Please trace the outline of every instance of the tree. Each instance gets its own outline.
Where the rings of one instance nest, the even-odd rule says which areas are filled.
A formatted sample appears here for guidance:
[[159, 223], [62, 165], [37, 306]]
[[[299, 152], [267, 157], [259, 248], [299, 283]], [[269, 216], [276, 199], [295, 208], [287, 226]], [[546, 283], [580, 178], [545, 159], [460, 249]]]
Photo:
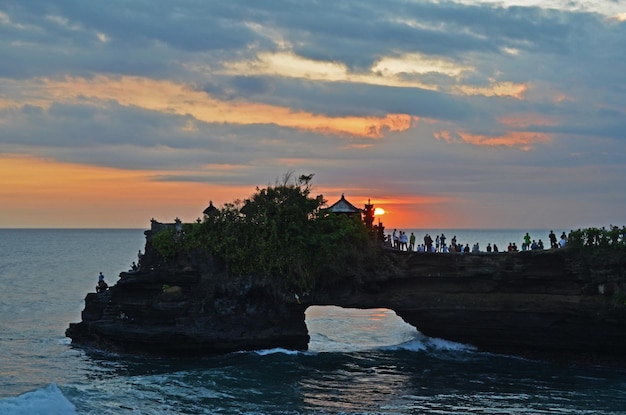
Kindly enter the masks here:
[[[326, 202], [322, 195], [311, 196], [313, 175], [302, 175], [292, 181], [292, 173], [287, 173], [281, 182], [265, 188], [257, 188], [255, 193], [247, 199], [227, 204], [203, 223], [186, 225], [184, 242], [178, 242], [179, 250], [204, 249], [226, 261], [231, 273], [239, 275], [248, 274], [268, 278], [280, 279], [287, 284], [300, 290], [309, 290], [319, 283], [332, 283], [331, 279], [353, 277], [359, 268], [365, 266], [375, 260], [376, 244], [370, 237], [364, 224], [360, 219], [333, 214], [324, 209]], [[171, 246], [163, 251], [172, 252]]]

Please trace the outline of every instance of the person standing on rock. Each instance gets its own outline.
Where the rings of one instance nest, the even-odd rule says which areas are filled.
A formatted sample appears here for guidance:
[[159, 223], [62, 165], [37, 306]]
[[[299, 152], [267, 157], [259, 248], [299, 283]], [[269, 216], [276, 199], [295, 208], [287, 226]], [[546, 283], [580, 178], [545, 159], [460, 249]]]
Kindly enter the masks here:
[[551, 230], [549, 234], [549, 238], [551, 246], [551, 248], [558, 248], [558, 245], [556, 236], [553, 230]]
[[433, 240], [431, 236], [427, 233], [424, 238], [425, 251], [429, 253], [431, 252], [431, 249], [433, 244]]
[[527, 232], [523, 238], [525, 244], [527, 249], [531, 246], [531, 238], [528, 232]]
[[559, 247], [562, 248], [564, 248], [566, 246], [567, 242], [567, 235], [566, 237], [565, 232], [563, 232], [560, 239], [559, 243]]
[[98, 277], [98, 282], [96, 288], [96, 292], [98, 293], [104, 291], [105, 291], [108, 289], [108, 285], [104, 280], [104, 276], [102, 272], [101, 271]]

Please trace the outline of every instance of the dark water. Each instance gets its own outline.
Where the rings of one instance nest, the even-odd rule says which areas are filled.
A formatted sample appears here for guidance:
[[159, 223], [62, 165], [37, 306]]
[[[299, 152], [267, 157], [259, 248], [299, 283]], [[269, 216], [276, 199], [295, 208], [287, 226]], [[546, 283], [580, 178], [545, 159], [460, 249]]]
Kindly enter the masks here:
[[[373, 414], [626, 414], [626, 371], [619, 369], [565, 365], [476, 352], [471, 346], [425, 337], [387, 310], [344, 310], [333, 307], [311, 308], [307, 311], [307, 323], [312, 338], [309, 352], [299, 353], [282, 350], [269, 350], [198, 359], [160, 359], [132, 358], [73, 348], [63, 334], [69, 322], [79, 321], [86, 293], [94, 289], [98, 272], [103, 271], [109, 283], [114, 283], [119, 272], [125, 270], [144, 246], [143, 230], [0, 230], [0, 379], [0, 414], [320, 414], [324, 413]], [[487, 241], [497, 236], [518, 242], [523, 231], [473, 231], [472, 238]]]

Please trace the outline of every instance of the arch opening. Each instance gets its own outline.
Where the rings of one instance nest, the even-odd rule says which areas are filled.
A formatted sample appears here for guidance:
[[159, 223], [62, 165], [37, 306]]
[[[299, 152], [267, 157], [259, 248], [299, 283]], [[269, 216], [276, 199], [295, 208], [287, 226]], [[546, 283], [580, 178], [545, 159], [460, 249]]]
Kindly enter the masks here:
[[310, 335], [309, 350], [316, 352], [341, 352], [358, 351], [399, 345], [414, 340], [421, 335], [416, 328], [405, 322], [392, 310], [384, 308], [363, 309], [351, 308], [344, 308], [336, 306], [309, 306], [305, 312], [305, 322]]

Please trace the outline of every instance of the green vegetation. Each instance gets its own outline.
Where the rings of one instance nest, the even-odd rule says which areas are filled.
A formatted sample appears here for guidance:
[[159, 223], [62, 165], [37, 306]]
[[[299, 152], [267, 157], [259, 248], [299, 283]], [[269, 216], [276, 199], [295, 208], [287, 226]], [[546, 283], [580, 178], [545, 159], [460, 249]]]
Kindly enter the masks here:
[[580, 251], [580, 255], [593, 267], [611, 267], [615, 270], [615, 274], [623, 278], [626, 272], [625, 266], [626, 262], [626, 227], [609, 226], [609, 229], [604, 228], [588, 228], [571, 231], [568, 237], [568, 245]]
[[281, 183], [261, 189], [247, 199], [226, 204], [208, 217], [202, 223], [184, 224], [182, 235], [170, 229], [161, 232], [154, 236], [152, 243], [156, 250], [165, 258], [199, 249], [204, 250], [225, 260], [229, 266], [230, 273], [236, 275], [256, 275], [269, 278], [280, 278], [291, 287], [303, 290], [310, 290], [317, 284], [333, 283], [330, 278], [346, 278], [355, 276], [364, 269], [374, 264], [378, 256], [377, 246], [359, 217], [332, 214], [324, 209], [325, 201], [322, 195], [311, 197], [311, 183], [313, 175], [303, 176], [291, 181], [291, 174], [286, 174]]
[[601, 247], [605, 248], [610, 247], [617, 249], [622, 249], [626, 248], [626, 227], [620, 228], [616, 226], [610, 226], [610, 229], [600, 228], [602, 229], [592, 228], [579, 229], [575, 231], [571, 231], [569, 235], [569, 243], [577, 247]]

